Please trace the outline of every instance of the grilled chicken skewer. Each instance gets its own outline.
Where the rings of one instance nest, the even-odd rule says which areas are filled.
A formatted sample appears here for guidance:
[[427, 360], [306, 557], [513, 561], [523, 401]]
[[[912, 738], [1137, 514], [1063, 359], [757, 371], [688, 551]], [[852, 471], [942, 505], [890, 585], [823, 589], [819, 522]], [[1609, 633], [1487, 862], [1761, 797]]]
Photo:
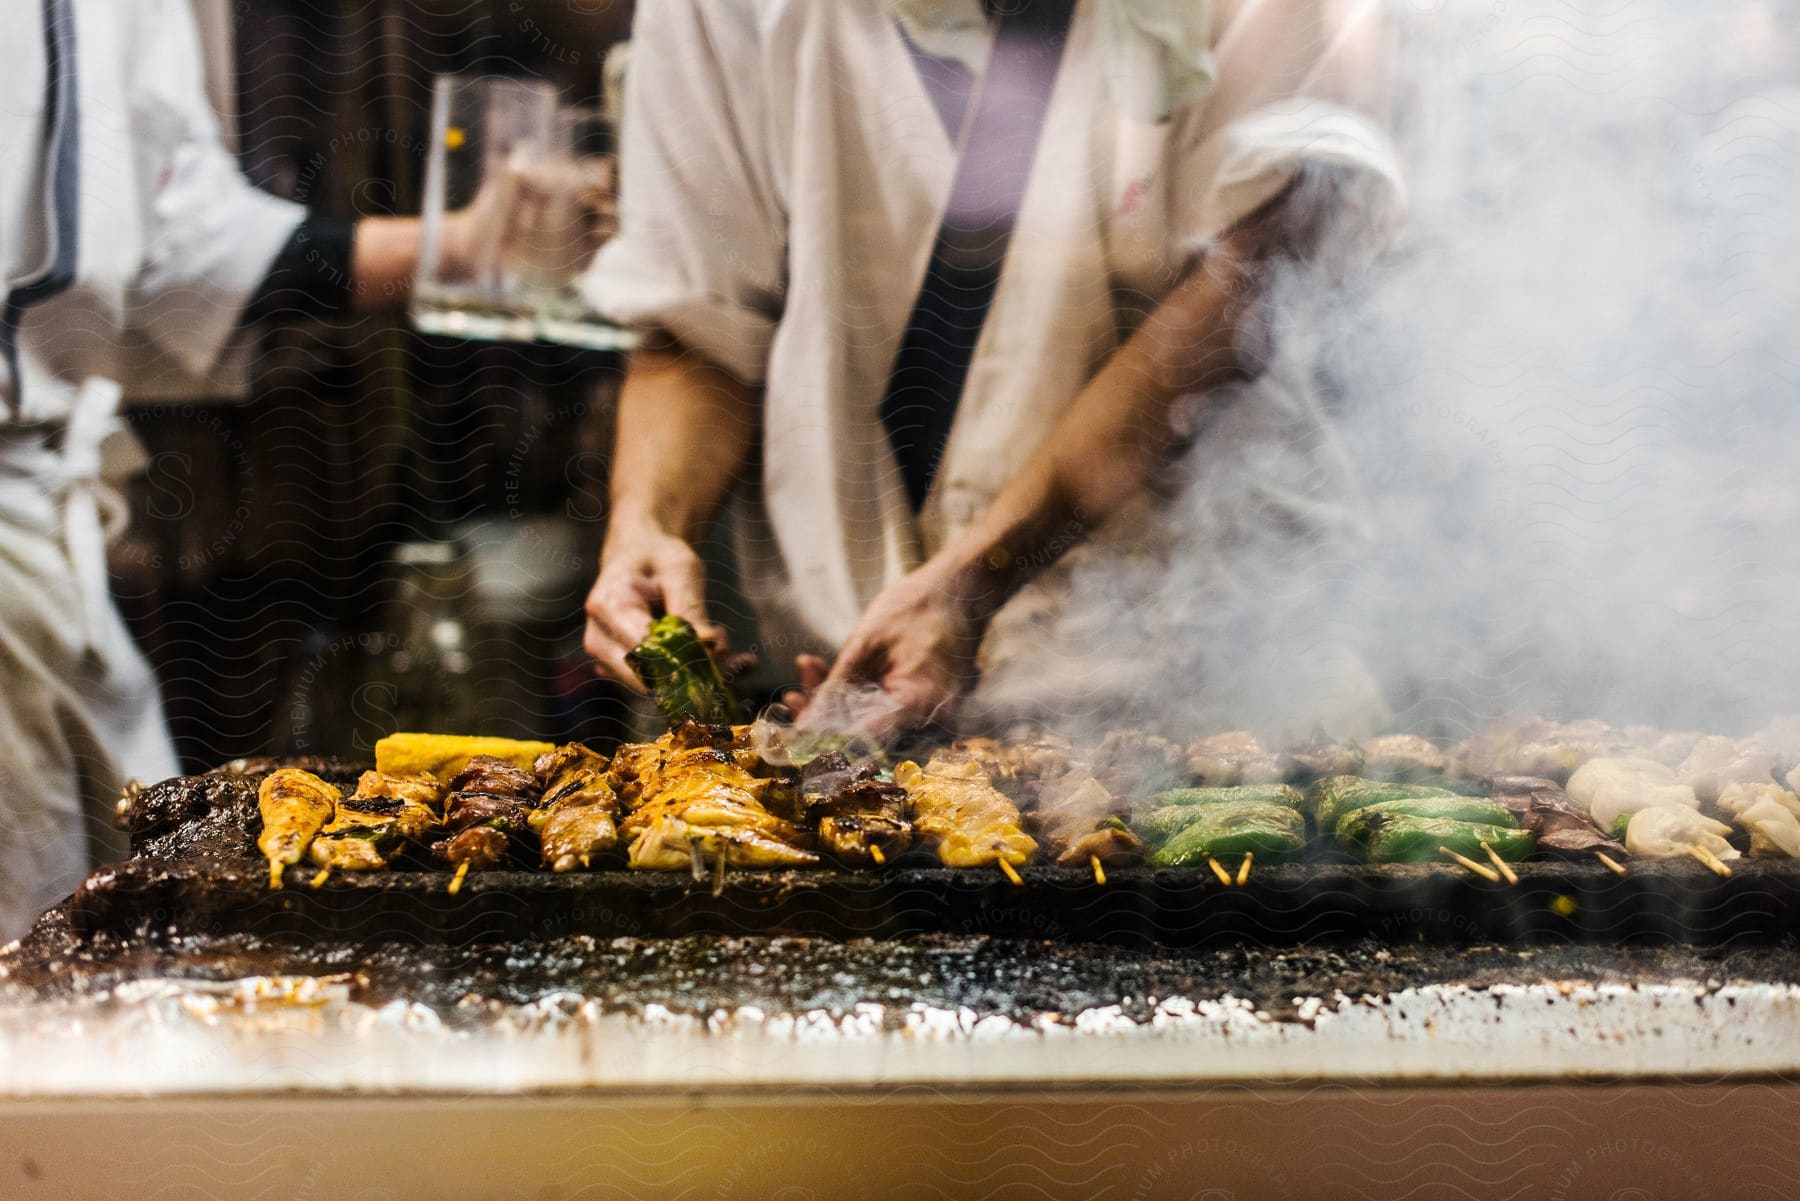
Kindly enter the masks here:
[[801, 774], [802, 820], [817, 830], [822, 847], [840, 861], [857, 866], [880, 865], [907, 852], [915, 839], [906, 790], [880, 778], [878, 765], [869, 758], [852, 765], [842, 753], [830, 752], [811, 760]]
[[1078, 769], [1040, 790], [1037, 808], [1030, 814], [1034, 832], [1042, 837], [1059, 866], [1092, 865], [1099, 881], [1104, 879], [1103, 865], [1134, 861], [1142, 855], [1143, 843], [1125, 822], [1131, 808], [1123, 798], [1117, 798], [1092, 776]]
[[629, 866], [651, 870], [677, 870], [686, 866], [699, 877], [706, 861], [748, 867], [792, 867], [817, 865], [818, 856], [795, 845], [800, 831], [764, 806], [765, 798], [783, 793], [782, 781], [753, 776], [744, 763], [755, 751], [737, 747], [741, 737], [735, 729], [685, 723], [668, 736], [667, 749], [658, 756], [622, 748], [614, 762], [615, 776], [621, 759], [626, 759], [633, 799], [620, 831], [629, 841]]
[[1016, 868], [1028, 862], [1037, 849], [1037, 842], [1023, 830], [1021, 813], [1015, 804], [993, 786], [977, 760], [968, 756], [934, 755], [924, 768], [909, 760], [894, 768], [894, 782], [904, 788], [911, 802], [915, 829], [923, 841], [933, 848], [944, 866], [962, 868], [996, 865], [1018, 883]]
[[279, 887], [285, 869], [299, 861], [319, 832], [332, 817], [341, 794], [339, 789], [309, 772], [293, 768], [280, 768], [270, 773], [261, 783], [258, 795], [262, 829], [256, 845], [269, 861], [271, 888]]
[[451, 780], [444, 810], [444, 827], [452, 834], [432, 847], [435, 856], [456, 868], [450, 891], [458, 890], [465, 875], [472, 870], [491, 870], [505, 861], [514, 845], [530, 839], [529, 815], [537, 802], [539, 791], [536, 776], [505, 760], [480, 755], [470, 758], [464, 770]]
[[309, 859], [322, 869], [352, 871], [374, 870], [386, 867], [391, 856], [405, 841], [422, 841], [439, 823], [443, 786], [431, 775], [397, 776], [374, 771], [363, 772], [353, 796], [337, 801], [334, 815], [310, 844]]
[[578, 743], [569, 743], [539, 757], [533, 769], [544, 794], [540, 807], [528, 815], [528, 823], [539, 835], [543, 865], [557, 873], [590, 868], [596, 858], [616, 848], [619, 840], [618, 823], [622, 815], [618, 797], [607, 781], [608, 759]]

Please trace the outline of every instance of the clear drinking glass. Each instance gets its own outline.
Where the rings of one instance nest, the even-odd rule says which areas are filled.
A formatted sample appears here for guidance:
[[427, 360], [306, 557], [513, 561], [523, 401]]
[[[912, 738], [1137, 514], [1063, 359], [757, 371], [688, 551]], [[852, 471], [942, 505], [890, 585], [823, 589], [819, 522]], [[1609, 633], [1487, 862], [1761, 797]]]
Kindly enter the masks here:
[[[509, 244], [517, 180], [525, 165], [549, 158], [556, 130], [556, 92], [549, 83], [500, 77], [440, 76], [434, 83], [430, 151], [427, 164], [419, 266], [412, 307], [413, 322], [421, 331], [463, 337], [528, 340], [535, 335], [539, 297], [524, 284]], [[451, 216], [467, 213], [475, 217], [453, 234]]]
[[545, 167], [545, 178], [561, 183], [546, 195], [527, 233], [521, 235], [522, 252], [539, 298], [538, 337], [547, 341], [602, 350], [630, 349], [637, 339], [631, 331], [614, 326], [591, 310], [574, 282], [591, 261], [608, 229], [618, 178], [615, 126], [598, 106], [566, 106], [558, 110], [551, 160]]

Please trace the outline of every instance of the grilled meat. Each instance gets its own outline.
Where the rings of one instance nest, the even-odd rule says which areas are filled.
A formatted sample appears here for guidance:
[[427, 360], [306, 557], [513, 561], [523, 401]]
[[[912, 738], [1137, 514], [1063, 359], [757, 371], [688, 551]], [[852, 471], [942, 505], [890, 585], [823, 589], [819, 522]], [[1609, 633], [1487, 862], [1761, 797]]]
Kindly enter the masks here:
[[810, 761], [802, 773], [800, 788], [803, 821], [817, 830], [822, 847], [840, 861], [856, 865], [884, 862], [904, 854], [914, 842], [906, 790], [892, 782], [881, 779], [878, 765], [868, 758], [852, 765], [842, 753], [830, 752]]
[[1717, 807], [1751, 835], [1750, 854], [1754, 857], [1777, 856], [1800, 857], [1800, 797], [1773, 782], [1731, 784], [1717, 797]]
[[1015, 867], [1028, 862], [1038, 844], [1023, 831], [1021, 814], [1013, 802], [993, 786], [980, 764], [969, 756], [934, 755], [924, 768], [909, 760], [894, 767], [894, 781], [905, 790], [911, 802], [915, 831], [936, 851], [941, 862], [950, 867], [976, 867], [1004, 862]]
[[309, 772], [283, 767], [272, 772], [260, 784], [258, 796], [262, 826], [257, 845], [270, 864], [272, 884], [278, 885], [284, 869], [298, 862], [319, 832], [332, 817], [341, 794], [339, 789]]
[[620, 802], [607, 780], [608, 759], [578, 743], [569, 743], [539, 757], [533, 768], [544, 795], [540, 806], [528, 815], [528, 823], [539, 835], [543, 866], [559, 872], [590, 868], [596, 858], [615, 848], [619, 839]]
[[1690, 856], [1696, 847], [1720, 860], [1740, 859], [1741, 853], [1726, 841], [1730, 827], [1684, 806], [1658, 806], [1637, 810], [1630, 815], [1624, 844], [1633, 855], [1651, 858], [1673, 858]]
[[1416, 735], [1397, 734], [1371, 738], [1361, 744], [1364, 761], [1361, 771], [1364, 775], [1372, 779], [1413, 781], [1442, 779], [1449, 767], [1447, 756], [1427, 739]]
[[[818, 863], [817, 856], [796, 846], [799, 830], [763, 805], [764, 797], [781, 791], [781, 781], [752, 775], [743, 764], [750, 751], [747, 731], [687, 723], [673, 731], [660, 760], [644, 756], [632, 763], [634, 794], [620, 832], [632, 842], [630, 862], [635, 867], [699, 867], [698, 853], [724, 854], [728, 863], [750, 866], [798, 866]], [[700, 837], [709, 830], [720, 836]]]
[[496, 757], [478, 755], [470, 758], [464, 769], [451, 781], [442, 824], [452, 835], [434, 844], [432, 853], [453, 866], [469, 865], [470, 870], [489, 870], [502, 864], [515, 846], [528, 842], [531, 836], [529, 817], [541, 794], [535, 774]]
[[333, 818], [312, 842], [308, 855], [317, 866], [349, 871], [376, 870], [387, 866], [391, 856], [405, 841], [420, 841], [437, 826], [443, 787], [430, 775], [394, 776], [367, 770], [360, 778], [354, 795], [338, 801]]
[[1566, 791], [1570, 799], [1587, 812], [1603, 831], [1614, 832], [1621, 818], [1649, 808], [1671, 807], [1697, 811], [1699, 803], [1693, 788], [1680, 782], [1673, 770], [1653, 760], [1634, 757], [1600, 757], [1589, 760], [1569, 777]]
[[1213, 787], [1280, 782], [1286, 774], [1281, 756], [1268, 748], [1250, 731], [1238, 730], [1213, 735], [1191, 743], [1186, 750], [1186, 765], [1196, 784]]
[[1130, 808], [1122, 799], [1114, 797], [1099, 781], [1078, 770], [1042, 790], [1037, 807], [1028, 815], [1033, 832], [1047, 842], [1057, 864], [1064, 866], [1086, 865], [1096, 860], [1103, 864], [1134, 861], [1142, 854], [1143, 844], [1126, 822]]
[[1774, 778], [1774, 762], [1771, 756], [1757, 748], [1728, 738], [1711, 736], [1701, 738], [1677, 769], [1677, 777], [1681, 783], [1691, 787], [1702, 804], [1715, 801], [1725, 789], [1733, 785], [1770, 783]]
[[1330, 740], [1322, 731], [1317, 731], [1308, 742], [1289, 749], [1282, 756], [1285, 779], [1297, 782], [1308, 782], [1322, 777], [1361, 774], [1365, 760], [1364, 752], [1355, 744]]
[[1185, 750], [1162, 737], [1135, 730], [1128, 729], [1109, 732], [1086, 758], [1088, 773], [1105, 782], [1110, 791], [1122, 796], [1136, 797], [1181, 785], [1189, 781]]

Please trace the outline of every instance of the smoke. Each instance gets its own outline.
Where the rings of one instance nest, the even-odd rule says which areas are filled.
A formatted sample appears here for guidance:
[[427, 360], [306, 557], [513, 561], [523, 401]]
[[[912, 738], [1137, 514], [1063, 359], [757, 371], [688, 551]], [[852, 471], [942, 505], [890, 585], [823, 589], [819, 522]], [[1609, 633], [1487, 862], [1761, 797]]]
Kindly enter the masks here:
[[1800, 11], [1786, 2], [1415, 3], [1393, 6], [1395, 130], [1411, 193], [1410, 229], [1390, 254], [1349, 282], [1292, 272], [1278, 283], [1282, 361], [1270, 380], [1209, 412], [1172, 480], [1173, 502], [1071, 559], [1075, 601], [1039, 632], [1037, 665], [999, 665], [983, 689], [995, 710], [1053, 677], [1072, 726], [1132, 720], [1179, 735], [1246, 724], [1274, 735], [1320, 722], [1349, 735], [1383, 727], [1454, 736], [1495, 717], [1533, 713], [1741, 733], [1800, 705], [1800, 279]]

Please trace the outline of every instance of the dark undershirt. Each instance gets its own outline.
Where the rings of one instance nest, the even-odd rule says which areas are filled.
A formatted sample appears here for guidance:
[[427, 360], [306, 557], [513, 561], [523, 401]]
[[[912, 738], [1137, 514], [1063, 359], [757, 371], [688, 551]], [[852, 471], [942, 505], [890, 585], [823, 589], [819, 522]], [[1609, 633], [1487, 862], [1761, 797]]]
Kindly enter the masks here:
[[349, 311], [352, 299], [352, 257], [355, 223], [312, 214], [303, 218], [279, 253], [240, 316], [240, 326], [276, 317], [312, 317], [340, 315]]

